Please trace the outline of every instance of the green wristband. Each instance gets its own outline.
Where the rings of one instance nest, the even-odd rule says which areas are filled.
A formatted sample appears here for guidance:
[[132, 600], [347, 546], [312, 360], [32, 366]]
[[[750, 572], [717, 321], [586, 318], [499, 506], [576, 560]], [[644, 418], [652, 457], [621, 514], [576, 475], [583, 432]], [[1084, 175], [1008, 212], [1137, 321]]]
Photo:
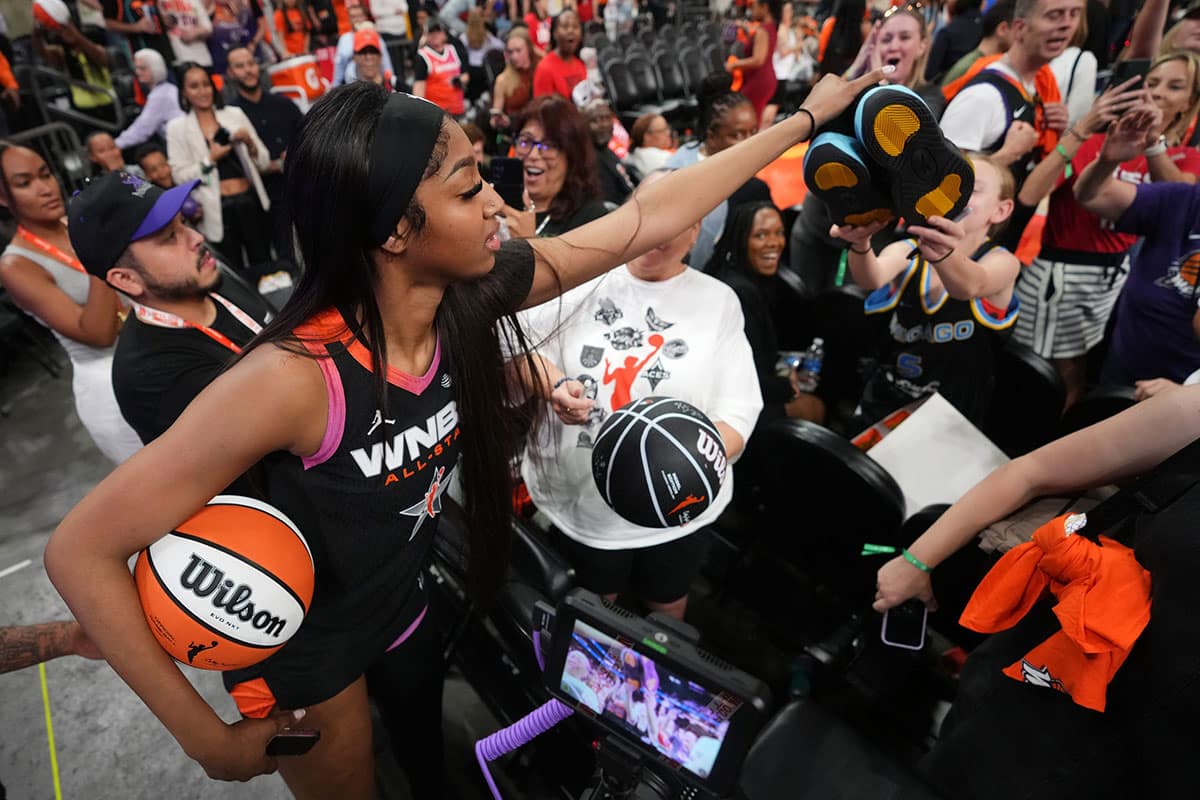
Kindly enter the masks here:
[[933, 569], [919, 559], [908, 550], [902, 548], [901, 553], [902, 557], [911, 564], [923, 572], [929, 573]]

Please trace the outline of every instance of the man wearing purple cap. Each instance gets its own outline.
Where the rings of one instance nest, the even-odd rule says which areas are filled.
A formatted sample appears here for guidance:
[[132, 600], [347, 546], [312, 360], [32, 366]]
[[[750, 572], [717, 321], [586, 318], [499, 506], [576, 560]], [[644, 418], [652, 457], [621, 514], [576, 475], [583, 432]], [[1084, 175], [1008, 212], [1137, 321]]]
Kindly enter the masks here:
[[134, 301], [134, 309], [118, 337], [112, 372], [113, 386], [121, 412], [145, 444], [164, 432], [203, 388], [214, 379], [269, 318], [270, 312], [262, 298], [235, 278], [226, 278], [200, 233], [184, 223], [181, 210], [197, 180], [166, 190], [125, 172], [111, 172], [91, 181], [70, 203], [68, 214], [71, 243], [85, 268]]

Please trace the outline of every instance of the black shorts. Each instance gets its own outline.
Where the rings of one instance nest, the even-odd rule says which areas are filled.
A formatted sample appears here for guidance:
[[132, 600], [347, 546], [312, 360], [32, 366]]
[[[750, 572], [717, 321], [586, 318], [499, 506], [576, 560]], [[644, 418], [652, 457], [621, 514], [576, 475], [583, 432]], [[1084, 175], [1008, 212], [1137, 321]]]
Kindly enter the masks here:
[[710, 537], [705, 528], [657, 546], [624, 550], [606, 550], [589, 547], [559, 532], [569, 558], [576, 571], [579, 585], [600, 595], [627, 594], [643, 601], [662, 604], [670, 603], [687, 596], [692, 582], [698, 574], [708, 552]]

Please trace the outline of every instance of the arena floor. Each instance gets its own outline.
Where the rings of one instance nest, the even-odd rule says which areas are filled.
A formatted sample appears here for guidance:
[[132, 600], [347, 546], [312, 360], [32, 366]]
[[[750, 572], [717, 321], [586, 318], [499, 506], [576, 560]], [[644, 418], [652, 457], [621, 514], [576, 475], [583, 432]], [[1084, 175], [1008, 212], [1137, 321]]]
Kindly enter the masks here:
[[[44, 664], [53, 738], [48, 735], [44, 696], [38, 667], [0, 675], [0, 779], [10, 800], [57, 798], [100, 800], [251, 798], [265, 800], [291, 797], [279, 776], [263, 776], [243, 785], [209, 781], [199, 766], [186, 757], [160, 723], [104, 662], [67, 657]], [[110, 468], [94, 446], [75, 415], [69, 372], [54, 379], [34, 363], [21, 360], [0, 376], [0, 407], [11, 405], [10, 416], [0, 418], [0, 626], [28, 624], [68, 618], [69, 612], [44, 573], [41, 556], [48, 537], [60, 519]], [[469, 744], [497, 726], [467, 684], [451, 677], [445, 691], [447, 750], [453, 797], [484, 798]], [[217, 674], [184, 669], [193, 683], [224, 719], [235, 719], [236, 711]], [[379, 769], [382, 798], [389, 800], [409, 797], [393, 767], [383, 763]], [[56, 793], [51, 747], [57, 764], [60, 795]]]

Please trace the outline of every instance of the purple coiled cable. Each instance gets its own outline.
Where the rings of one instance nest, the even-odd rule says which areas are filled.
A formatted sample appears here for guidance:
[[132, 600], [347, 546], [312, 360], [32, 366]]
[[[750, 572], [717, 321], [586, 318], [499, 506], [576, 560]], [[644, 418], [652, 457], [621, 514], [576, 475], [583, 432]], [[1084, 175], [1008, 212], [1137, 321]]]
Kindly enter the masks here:
[[[556, 699], [552, 698], [517, 722], [478, 741], [474, 748], [481, 771], [495, 800], [503, 800], [488, 767], [488, 763], [521, 747], [552, 728], [573, 714], [573, 709]], [[545, 669], [541, 651], [539, 632], [535, 631], [533, 635], [534, 652], [540, 668]]]

